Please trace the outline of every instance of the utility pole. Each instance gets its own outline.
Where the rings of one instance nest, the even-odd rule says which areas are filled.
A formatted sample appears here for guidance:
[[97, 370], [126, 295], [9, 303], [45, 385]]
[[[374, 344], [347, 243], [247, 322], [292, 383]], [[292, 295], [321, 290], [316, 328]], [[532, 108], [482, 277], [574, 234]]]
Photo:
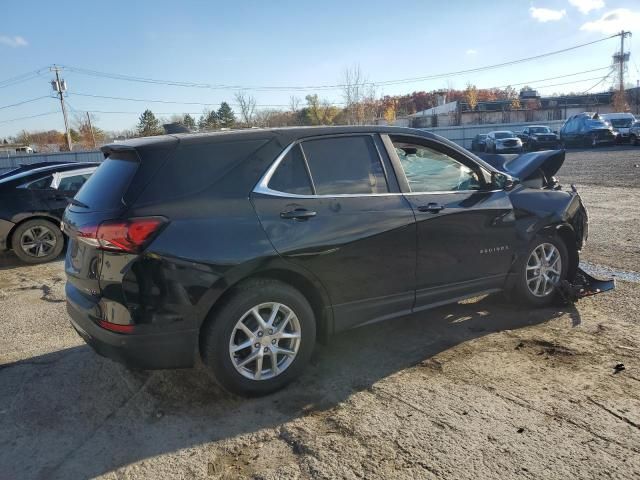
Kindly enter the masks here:
[[95, 150], [97, 147], [94, 132], [91, 121], [90, 117], [89, 112], [86, 112], [88, 123], [92, 137], [93, 145]]
[[617, 34], [620, 38], [620, 52], [613, 55], [614, 60], [614, 64], [617, 63], [618, 69], [618, 78], [619, 82], [618, 93], [617, 93], [619, 105], [626, 104], [624, 84], [625, 63], [628, 61], [630, 54], [624, 52], [624, 44], [625, 38], [631, 36], [631, 32], [626, 31], [622, 30], [619, 34]]
[[64, 79], [61, 79], [59, 75], [60, 68], [54, 65], [49, 71], [55, 71], [56, 79], [51, 82], [52, 87], [54, 91], [58, 94], [60, 100], [64, 121], [66, 138], [69, 151], [73, 150], [72, 149], [72, 143], [70, 135], [69, 128], [67, 113], [63, 95], [67, 88]]

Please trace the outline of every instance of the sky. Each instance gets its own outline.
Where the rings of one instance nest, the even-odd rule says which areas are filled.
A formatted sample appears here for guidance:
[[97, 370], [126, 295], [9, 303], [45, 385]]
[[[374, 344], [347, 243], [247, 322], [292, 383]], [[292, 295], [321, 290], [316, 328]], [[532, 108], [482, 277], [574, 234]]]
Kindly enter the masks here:
[[[342, 90], [304, 87], [342, 84], [344, 70], [357, 64], [370, 83], [412, 78], [472, 69], [542, 54], [605, 38], [623, 28], [636, 34], [625, 42], [631, 55], [626, 78], [634, 84], [640, 75], [640, 33], [640, 0], [389, 0], [239, 1], [121, 1], [97, 2], [55, 0], [22, 1], [4, 0], [0, 25], [0, 139], [26, 130], [65, 129], [59, 103], [52, 93], [50, 65], [61, 65], [68, 88], [67, 100], [72, 118], [91, 110], [98, 126], [106, 130], [122, 130], [134, 127], [141, 112], [148, 107], [159, 116], [180, 113], [200, 114], [206, 105], [168, 104], [97, 98], [90, 95], [211, 104], [216, 109], [222, 100], [232, 104], [239, 87], [286, 87], [245, 90], [261, 105], [287, 105], [292, 94], [302, 99], [312, 92], [332, 102], [342, 102]], [[571, 51], [506, 67], [477, 72], [375, 87], [377, 95], [399, 94], [450, 87], [462, 89], [470, 82], [480, 88], [513, 85], [519, 88], [526, 83], [546, 94], [588, 90], [608, 72], [604, 69], [573, 75], [611, 65], [611, 55], [619, 48], [619, 37]], [[88, 75], [77, 69], [162, 80], [226, 86], [222, 88], [201, 88], [125, 81]], [[606, 90], [612, 83], [605, 80], [596, 90]], [[11, 83], [6, 80], [36, 71]], [[552, 81], [548, 78], [572, 75]]]

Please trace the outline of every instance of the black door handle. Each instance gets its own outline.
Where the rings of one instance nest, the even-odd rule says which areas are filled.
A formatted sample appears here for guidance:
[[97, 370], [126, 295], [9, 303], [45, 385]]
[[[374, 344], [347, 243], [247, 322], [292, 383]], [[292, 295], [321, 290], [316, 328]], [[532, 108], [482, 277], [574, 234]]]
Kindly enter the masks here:
[[437, 213], [444, 209], [445, 208], [443, 205], [435, 203], [431, 202], [433, 203], [429, 203], [426, 205], [418, 206], [418, 211], [422, 212]]
[[316, 211], [311, 211], [304, 209], [297, 209], [293, 210], [280, 213], [280, 218], [284, 219], [306, 220], [317, 215]]

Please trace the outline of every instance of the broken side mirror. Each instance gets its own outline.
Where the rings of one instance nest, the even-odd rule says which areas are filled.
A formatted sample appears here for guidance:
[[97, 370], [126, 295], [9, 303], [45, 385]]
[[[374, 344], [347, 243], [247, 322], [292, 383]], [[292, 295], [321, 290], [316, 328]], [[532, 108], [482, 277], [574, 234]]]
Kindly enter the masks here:
[[499, 172], [492, 172], [492, 180], [493, 188], [495, 189], [509, 191], [514, 188], [517, 182], [515, 178], [507, 174]]

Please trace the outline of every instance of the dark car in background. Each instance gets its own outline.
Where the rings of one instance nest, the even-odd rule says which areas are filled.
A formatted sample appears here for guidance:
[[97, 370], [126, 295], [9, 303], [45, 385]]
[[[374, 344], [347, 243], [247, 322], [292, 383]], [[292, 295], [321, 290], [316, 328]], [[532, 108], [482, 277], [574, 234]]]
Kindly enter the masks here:
[[376, 321], [394, 318], [477, 295], [507, 290], [528, 307], [549, 305], [561, 281], [575, 277], [579, 252], [587, 236], [587, 214], [577, 193], [562, 191], [553, 176], [563, 163], [564, 151], [529, 153], [504, 163], [500, 171], [454, 143], [424, 131], [384, 126], [255, 129], [251, 130], [151, 137], [102, 147], [106, 159], [67, 208], [62, 223], [69, 240], [65, 265], [67, 307], [74, 329], [99, 353], [133, 367], [148, 369], [190, 367], [200, 358], [225, 389], [244, 394], [266, 394], [284, 386], [303, 371], [318, 338]]
[[25, 165], [3, 175], [0, 179], [0, 250], [12, 250], [22, 260], [28, 263], [43, 263], [56, 258], [61, 252], [64, 246], [64, 238], [60, 228], [60, 222], [65, 208], [83, 184], [97, 168], [98, 163], [65, 163], [41, 164]]
[[559, 135], [561, 144], [565, 146], [578, 146], [595, 147], [602, 144], [614, 144], [617, 140], [617, 135], [613, 130], [611, 126], [601, 119], [597, 113], [592, 113], [586, 112], [574, 115], [567, 120], [560, 130]]
[[629, 135], [630, 143], [633, 145], [640, 145], [640, 121], [636, 121], [630, 128], [629, 131]]
[[557, 149], [559, 145], [559, 140], [558, 135], [551, 130], [548, 126], [537, 125], [524, 128], [522, 132], [518, 136], [522, 141], [524, 150], [531, 151], [536, 151], [542, 149]]
[[473, 139], [471, 145], [471, 151], [476, 152], [485, 152], [486, 146], [486, 140], [487, 134], [477, 134]]

